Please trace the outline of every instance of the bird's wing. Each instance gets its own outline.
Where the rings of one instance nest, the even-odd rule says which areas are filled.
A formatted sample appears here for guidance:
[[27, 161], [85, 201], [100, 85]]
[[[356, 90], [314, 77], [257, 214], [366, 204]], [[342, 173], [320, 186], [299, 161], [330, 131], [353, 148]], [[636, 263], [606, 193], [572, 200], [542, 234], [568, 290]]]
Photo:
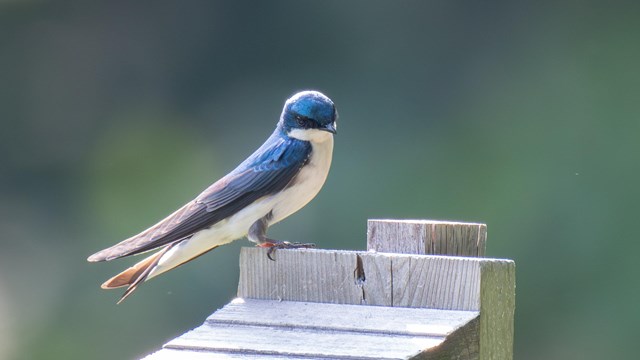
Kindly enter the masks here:
[[280, 191], [286, 187], [308, 160], [312, 148], [308, 142], [287, 138], [272, 138], [236, 169], [206, 189], [195, 199], [152, 227], [109, 248], [103, 250], [89, 257], [89, 261], [106, 261], [151, 250], [189, 237], [200, 230], [207, 228], [239, 211], [260, 198]]

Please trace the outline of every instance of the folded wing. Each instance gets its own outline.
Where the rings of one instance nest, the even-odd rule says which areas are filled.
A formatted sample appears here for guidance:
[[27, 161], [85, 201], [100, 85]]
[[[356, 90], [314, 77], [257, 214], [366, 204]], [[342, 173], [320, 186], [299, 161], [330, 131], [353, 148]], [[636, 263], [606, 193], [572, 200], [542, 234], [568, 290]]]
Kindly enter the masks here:
[[237, 212], [260, 198], [283, 190], [298, 173], [303, 165], [307, 162], [311, 152], [311, 145], [307, 142], [289, 138], [272, 137], [262, 147], [232, 172], [209, 187], [196, 198], [169, 216], [143, 232], [90, 256], [87, 261], [106, 261], [147, 251], [191, 237], [194, 233], [207, 228]]

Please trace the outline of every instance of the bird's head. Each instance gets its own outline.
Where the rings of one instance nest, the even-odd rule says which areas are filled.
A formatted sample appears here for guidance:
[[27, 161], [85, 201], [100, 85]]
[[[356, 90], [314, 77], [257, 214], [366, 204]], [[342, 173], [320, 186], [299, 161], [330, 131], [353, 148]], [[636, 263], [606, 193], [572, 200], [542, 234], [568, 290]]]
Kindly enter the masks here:
[[316, 91], [303, 91], [294, 95], [286, 101], [279, 124], [288, 136], [301, 140], [319, 142], [329, 139], [336, 131], [337, 112], [333, 103], [330, 99], [321, 93]]

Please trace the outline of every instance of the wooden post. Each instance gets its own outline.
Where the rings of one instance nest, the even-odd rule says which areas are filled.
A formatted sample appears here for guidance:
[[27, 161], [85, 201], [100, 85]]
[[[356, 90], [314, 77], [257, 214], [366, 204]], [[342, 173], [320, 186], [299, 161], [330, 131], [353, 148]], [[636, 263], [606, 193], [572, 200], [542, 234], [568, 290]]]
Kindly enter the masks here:
[[[367, 231], [367, 249], [373, 251], [395, 253], [465, 256], [480, 257], [485, 255], [487, 232], [485, 224], [426, 220], [383, 220], [369, 219]], [[512, 358], [512, 345], [504, 346], [513, 343], [513, 330], [515, 303], [515, 263], [505, 264], [490, 261], [481, 263], [482, 271], [479, 279], [472, 275], [471, 279], [480, 281], [480, 319], [479, 335], [481, 359]], [[410, 260], [397, 259], [396, 268], [409, 267], [403, 270], [407, 277], [416, 276], [415, 266], [410, 266]], [[401, 301], [402, 291], [394, 295], [396, 306], [411, 306], [413, 301]], [[451, 298], [443, 302], [449, 306], [453, 306], [457, 299]], [[402, 267], [397, 260], [408, 264]], [[438, 273], [429, 270], [426, 273]], [[409, 299], [416, 297], [408, 295]]]
[[[368, 248], [382, 252], [345, 251], [312, 249], [278, 250], [275, 254], [276, 261], [268, 260], [265, 248], [242, 248], [240, 256], [240, 276], [237, 299], [209, 317], [204, 325], [166, 344], [163, 350], [149, 356], [147, 360], [176, 359], [189, 356], [200, 359], [212, 357], [266, 359], [321, 358], [344, 359], [512, 359], [513, 317], [515, 298], [515, 266], [512, 260], [451, 256], [414, 254], [420, 252], [474, 254], [472, 243], [477, 245], [475, 253], [483, 255], [487, 228], [482, 224], [449, 223], [428, 221], [405, 221], [373, 220], [369, 222]], [[399, 249], [407, 253], [389, 253], [389, 249]]]
[[480, 257], [485, 254], [487, 232], [485, 224], [474, 223], [451, 222], [428, 220], [370, 220], [368, 221], [367, 238], [367, 250], [381, 252], [409, 254], [444, 255]]

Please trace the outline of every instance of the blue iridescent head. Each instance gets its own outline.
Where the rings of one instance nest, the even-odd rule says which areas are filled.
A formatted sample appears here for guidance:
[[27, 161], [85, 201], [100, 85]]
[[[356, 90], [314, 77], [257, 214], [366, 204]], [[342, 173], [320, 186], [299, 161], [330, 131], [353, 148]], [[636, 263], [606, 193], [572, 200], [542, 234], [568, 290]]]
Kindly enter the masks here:
[[316, 91], [304, 91], [296, 94], [286, 101], [283, 110], [279, 124], [287, 135], [298, 139], [310, 141], [317, 138], [329, 136], [336, 133], [336, 121], [338, 116], [333, 102], [327, 97], [321, 93]]

